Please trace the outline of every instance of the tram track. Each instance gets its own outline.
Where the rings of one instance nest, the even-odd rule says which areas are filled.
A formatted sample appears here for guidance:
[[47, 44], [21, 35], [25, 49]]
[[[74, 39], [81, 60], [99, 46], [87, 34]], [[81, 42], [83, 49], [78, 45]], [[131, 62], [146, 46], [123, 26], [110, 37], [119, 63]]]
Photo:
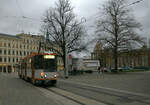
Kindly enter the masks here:
[[[150, 105], [150, 102], [145, 100], [149, 100], [150, 98], [142, 96], [132, 94], [119, 92], [109, 90], [105, 89], [102, 89], [95, 87], [88, 86], [70, 83], [69, 84], [65, 83], [64, 84], [65, 86], [72, 87], [78, 89], [80, 89], [84, 91], [88, 91], [92, 92], [96, 94], [102, 94], [107, 95], [111, 97], [111, 96], [116, 97], [121, 100], [125, 100], [129, 102], [136, 102], [134, 101], [138, 102], [148, 105]], [[101, 102], [102, 102], [108, 105], [114, 105], [113, 103], [99, 99], [96, 98], [98, 97], [94, 98], [96, 97], [87, 96], [84, 94], [72, 91], [71, 92], [82, 96], [88, 98]], [[65, 91], [70, 91], [66, 89], [62, 87], [59, 85], [57, 88], [65, 90]], [[137, 98], [134, 98], [135, 97]]]
[[87, 105], [83, 103], [70, 97], [64, 95], [53, 90], [49, 88], [43, 88], [45, 89], [56, 94], [65, 98], [79, 104], [80, 105]]
[[42, 94], [48, 98], [52, 98], [54, 101], [55, 99], [56, 105], [109, 105], [102, 102], [97, 101], [89, 98], [78, 95], [71, 92], [65, 91], [62, 89], [60, 89], [56, 87], [35, 87], [42, 92]]

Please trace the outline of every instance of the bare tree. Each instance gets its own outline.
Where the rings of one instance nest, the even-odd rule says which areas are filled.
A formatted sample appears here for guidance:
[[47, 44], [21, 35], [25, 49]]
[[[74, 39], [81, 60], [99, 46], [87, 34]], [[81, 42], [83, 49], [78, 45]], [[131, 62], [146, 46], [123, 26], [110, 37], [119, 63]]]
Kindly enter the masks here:
[[[73, 12], [73, 8], [69, 0], [57, 0], [59, 1], [55, 3], [55, 7], [53, 9], [52, 7], [47, 10], [45, 15], [44, 16], [43, 21], [44, 23], [42, 27], [42, 30], [47, 33], [48, 43], [52, 46], [50, 47], [49, 45], [49, 50], [50, 48], [52, 49], [59, 54], [60, 57], [62, 57], [64, 65], [64, 68], [66, 63], [65, 61], [66, 55], [64, 54], [69, 53], [70, 53], [74, 51], [80, 51], [86, 48], [85, 44], [82, 43], [83, 39], [84, 35], [85, 37], [85, 32], [84, 28], [82, 24], [82, 23], [86, 20], [82, 18], [81, 21], [78, 21], [76, 16]], [[67, 53], [66, 51], [67, 48]]]
[[139, 35], [138, 36], [135, 30], [138, 29], [140, 29], [141, 25], [137, 22], [136, 21], [132, 15], [130, 14], [130, 10], [129, 10], [127, 5], [126, 4], [126, 0], [110, 0], [106, 2], [107, 3], [103, 5], [103, 10], [102, 8], [103, 13], [103, 17], [98, 19], [97, 22], [97, 28], [96, 32], [99, 36], [99, 40], [101, 40], [104, 45], [102, 46], [112, 49], [113, 53], [114, 59], [115, 70], [118, 70], [118, 65], [117, 67], [118, 62], [117, 57], [118, 59], [118, 51], [122, 50], [123, 49], [128, 48], [133, 43], [137, 44], [142, 42], [143, 41], [143, 37], [142, 39]]

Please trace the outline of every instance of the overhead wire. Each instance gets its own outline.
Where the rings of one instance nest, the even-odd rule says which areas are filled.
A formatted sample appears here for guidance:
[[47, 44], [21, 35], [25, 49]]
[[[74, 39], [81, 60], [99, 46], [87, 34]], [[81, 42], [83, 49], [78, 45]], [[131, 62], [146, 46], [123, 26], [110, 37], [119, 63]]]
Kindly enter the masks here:
[[[33, 18], [25, 16], [24, 12], [21, 6], [20, 5], [19, 1], [17, 0], [16, 1], [16, 3], [20, 13], [21, 18], [20, 16], [21, 20], [19, 21], [18, 22], [22, 27], [21, 32], [25, 31], [24, 30], [25, 23], [27, 24], [27, 21], [30, 21], [28, 20], [33, 21], [31, 23], [34, 24], [32, 23], [34, 21], [35, 23], [35, 21], [41, 23], [42, 21], [38, 19]], [[25, 20], [26, 22], [24, 23]], [[18, 18], [19, 18], [19, 17], [18, 16]], [[22, 24], [20, 24], [20, 23], [21, 23]]]

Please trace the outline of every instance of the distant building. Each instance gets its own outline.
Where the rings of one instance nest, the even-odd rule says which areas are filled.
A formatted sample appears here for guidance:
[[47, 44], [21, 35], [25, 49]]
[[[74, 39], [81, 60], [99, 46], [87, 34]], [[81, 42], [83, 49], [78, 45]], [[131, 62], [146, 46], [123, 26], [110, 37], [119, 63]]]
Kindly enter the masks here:
[[[33, 52], [38, 52], [39, 50], [39, 43], [45, 41], [45, 38], [43, 36], [39, 35], [24, 34], [12, 35], [11, 35], [0, 33], [0, 72], [4, 72], [8, 73], [15, 72], [16, 64], [18, 64], [19, 61], [26, 56], [31, 54]], [[59, 70], [60, 70], [64, 68], [62, 60], [59, 56], [57, 61], [58, 69]], [[41, 44], [41, 51], [48, 50], [48, 51], [52, 51], [52, 49], [46, 49], [46, 46], [50, 46], [46, 43], [42, 43], [44, 44]], [[59, 51], [60, 49], [57, 45], [55, 46], [51, 46], [53, 47], [57, 48]], [[55, 52], [54, 50], [53, 52]]]
[[19, 60], [32, 53], [33, 52], [37, 52], [39, 48], [39, 43], [42, 38], [41, 36], [35, 35], [25, 34], [11, 35], [0, 33], [0, 72], [8, 72], [6, 73], [14, 72], [15, 70], [15, 65], [18, 64]]
[[82, 70], [83, 68], [83, 59], [81, 58], [72, 58], [72, 69], [70, 70]]
[[[128, 50], [119, 51], [118, 54], [118, 67], [123, 67], [128, 66], [132, 67], [139, 66], [145, 66], [150, 67], [150, 48], [142, 48], [138, 49]], [[114, 67], [114, 62], [113, 53], [111, 49], [99, 49], [99, 47], [95, 47], [94, 51], [91, 53], [92, 59], [95, 59], [99, 60], [99, 59], [101, 60], [101, 64], [102, 64], [106, 67]]]
[[86, 57], [82, 58], [73, 58], [72, 61], [72, 70], [85, 70], [83, 71], [90, 70], [97, 71], [97, 70], [100, 65], [99, 64], [99, 60], [93, 60], [89, 59], [89, 56], [88, 58]]

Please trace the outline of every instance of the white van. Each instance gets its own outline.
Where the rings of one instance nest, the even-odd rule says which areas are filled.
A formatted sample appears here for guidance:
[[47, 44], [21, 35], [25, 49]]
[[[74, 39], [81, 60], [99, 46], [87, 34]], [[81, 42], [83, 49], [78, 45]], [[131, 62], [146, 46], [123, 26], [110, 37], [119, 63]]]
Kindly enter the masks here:
[[97, 71], [99, 66], [100, 66], [99, 60], [88, 60], [84, 59], [83, 62], [83, 70], [86, 70], [84, 71], [88, 70]]

